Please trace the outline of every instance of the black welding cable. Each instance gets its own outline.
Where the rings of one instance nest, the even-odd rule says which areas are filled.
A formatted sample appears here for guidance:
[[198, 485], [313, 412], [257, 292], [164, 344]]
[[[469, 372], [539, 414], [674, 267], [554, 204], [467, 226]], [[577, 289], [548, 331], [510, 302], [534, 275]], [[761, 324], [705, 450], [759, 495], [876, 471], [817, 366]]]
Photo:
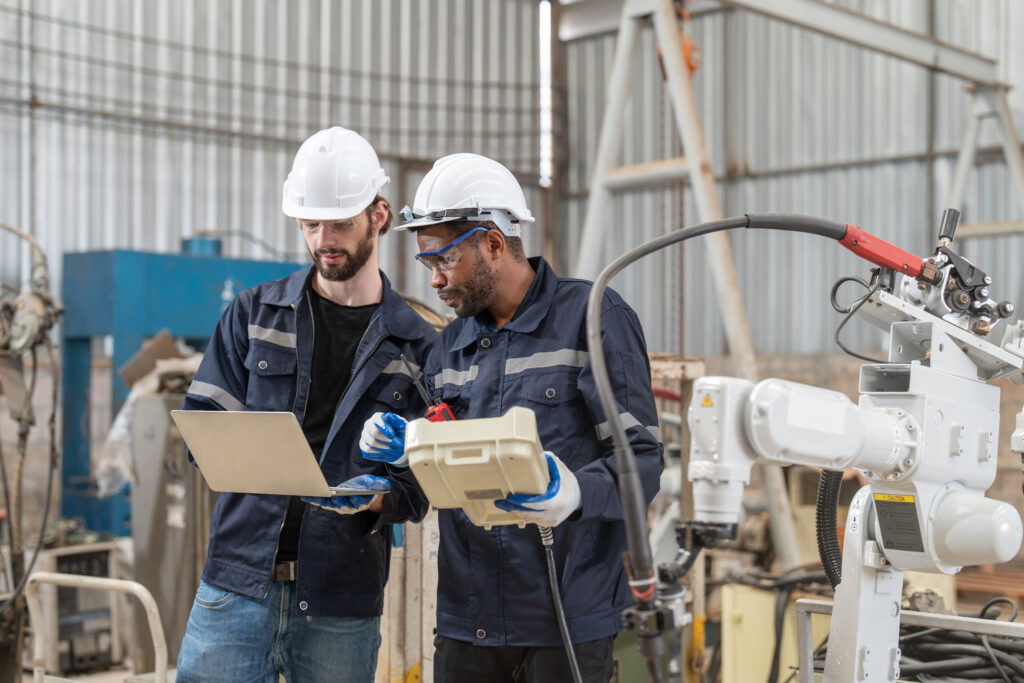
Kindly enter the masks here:
[[553, 533], [551, 528], [538, 525], [546, 558], [548, 575], [553, 601], [558, 623], [574, 682], [582, 683], [582, 678], [565, 615], [558, 585], [558, 578], [553, 551]]
[[[815, 647], [812, 654], [816, 657], [819, 652], [824, 650], [828, 640], [827, 634]], [[799, 675], [799, 669], [794, 668], [787, 679], [782, 683], [790, 683]]]
[[1012, 609], [1012, 614], [1007, 621], [1015, 622], [1018, 615], [1018, 605], [1011, 599], [1004, 596], [1000, 596], [989, 600], [981, 609], [978, 614], [978, 618], [997, 618], [1000, 614], [999, 610], [991, 617], [987, 617], [987, 612], [996, 605], [1001, 604], [1008, 604]]
[[987, 657], [976, 657], [970, 656], [939, 659], [918, 660], [904, 655], [901, 659], [900, 668], [900, 680], [916, 676], [920, 680], [934, 680], [944, 682], [957, 680], [974, 681], [991, 681], [995, 683], [999, 683], [998, 672], [992, 667]]
[[881, 287], [881, 280], [873, 285], [866, 295], [851, 306], [851, 310], [840, 322], [835, 331], [834, 338], [835, 343], [847, 354], [864, 361], [877, 364], [887, 362], [883, 359], [878, 359], [863, 355], [856, 352], [845, 346], [841, 340], [840, 335], [843, 328], [853, 317], [856, 313]]
[[815, 522], [818, 553], [830, 585], [835, 589], [841, 581], [842, 567], [842, 555], [838, 538], [837, 519], [837, 509], [843, 474], [837, 471], [823, 470], [820, 476], [816, 499]]
[[[985, 664], [993, 663], [998, 659], [997, 669], [1002, 670], [1004, 666], [1009, 666], [1018, 676], [1024, 676], [1024, 663], [1009, 654], [993, 650], [987, 650], [984, 646], [975, 644], [949, 643], [929, 643], [918, 646], [914, 651], [919, 655], [924, 655], [928, 657], [927, 661], [936, 661], [944, 657], [976, 656], [982, 658]], [[990, 652], [994, 657], [989, 659]]]
[[[743, 216], [707, 222], [673, 231], [633, 248], [606, 266], [595, 279], [587, 304], [587, 345], [595, 383], [603, 414], [608, 422], [615, 449], [619, 492], [622, 503], [629, 558], [635, 576], [642, 578], [654, 576], [652, 555], [647, 536], [646, 505], [634, 454], [627, 438], [609, 376], [601, 339], [601, 308], [608, 282], [629, 264], [666, 247], [696, 237], [727, 230], [742, 228], [793, 231], [819, 235], [841, 241], [848, 230], [846, 225], [818, 218], [791, 214], [748, 214]], [[659, 672], [652, 658], [659, 647], [646, 644], [641, 636], [637, 643], [650, 671]], [[633, 592], [634, 606], [642, 610], [650, 609], [654, 602], [654, 593], [640, 594]]]
[[[1004, 668], [994, 652], [988, 635], [980, 634], [979, 639], [986, 650], [993, 664], [999, 672], [1005, 683], [1011, 683]], [[989, 609], [997, 604], [1006, 603], [1010, 604], [1014, 610], [1009, 621], [1015, 621], [1017, 614], [1017, 605], [1011, 599], [1004, 597], [997, 597], [987, 602], [980, 611], [980, 617], [985, 619]], [[995, 616], [998, 616], [998, 611]]]
[[[937, 676], [933, 676], [928, 674], [917, 674], [916, 679], [924, 683], [1001, 683], [1000, 679], [992, 678], [996, 673], [994, 669], [990, 667], [981, 669], [971, 669], [971, 677], [956, 677], [945, 674]], [[1015, 677], [1015, 683], [1017, 683], [1023, 680]]]
[[[746, 216], [701, 224], [672, 232], [643, 244], [623, 254], [603, 269], [595, 280], [588, 302], [587, 313], [587, 334], [588, 350], [597, 391], [603, 413], [608, 422], [615, 447], [620, 496], [622, 501], [630, 563], [636, 576], [642, 579], [653, 575], [653, 561], [647, 537], [646, 520], [646, 505], [634, 455], [619, 416], [620, 412], [609, 376], [601, 338], [601, 308], [608, 282], [626, 266], [641, 258], [673, 244], [695, 237], [724, 230], [747, 227], [748, 220]], [[654, 598], [645, 599], [634, 594], [635, 601], [643, 608], [649, 607]]]
[[[989, 657], [992, 663], [999, 673], [1000, 677], [1004, 680], [1004, 683], [1011, 683], [1010, 679], [991, 645], [987, 636], [982, 633], [979, 638]], [[1005, 655], [1008, 657], [1013, 658], [1009, 655]]]
[[844, 306], [839, 303], [837, 297], [839, 288], [847, 282], [855, 282], [859, 284], [866, 290], [870, 289], [870, 284], [860, 277], [847, 275], [840, 278], [835, 282], [830, 292], [830, 303], [837, 312], [845, 314], [850, 313], [852, 308], [859, 300], [855, 301], [851, 305]]
[[786, 586], [777, 592], [775, 598], [774, 625], [774, 633], [775, 639], [771, 663], [769, 671], [768, 683], [778, 683], [784, 622], [789, 599], [792, 593], [792, 588]]
[[[936, 634], [937, 629], [931, 629], [931, 633], [902, 637], [901, 640], [912, 641], [914, 637], [924, 637], [930, 642], [955, 642], [973, 644], [977, 643], [980, 634], [966, 631], [941, 631], [941, 635]], [[986, 636], [992, 647], [1011, 653], [1015, 653], [1019, 655], [1024, 655], [1024, 644], [1018, 639], [994, 636]]]
[[708, 665], [702, 677], [701, 683], [717, 683], [722, 662], [721, 661], [722, 650], [721, 629], [716, 629], [716, 638], [712, 645], [711, 652]]

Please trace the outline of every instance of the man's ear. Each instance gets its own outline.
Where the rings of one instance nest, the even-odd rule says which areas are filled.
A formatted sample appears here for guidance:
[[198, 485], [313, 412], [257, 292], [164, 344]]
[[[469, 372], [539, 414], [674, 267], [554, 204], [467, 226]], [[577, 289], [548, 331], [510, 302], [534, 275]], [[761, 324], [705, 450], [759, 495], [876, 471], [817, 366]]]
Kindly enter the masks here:
[[488, 254], [490, 258], [496, 260], [502, 257], [507, 252], [508, 248], [504, 235], [500, 230], [492, 229], [485, 234], [485, 240]]
[[387, 220], [389, 213], [389, 206], [386, 201], [382, 200], [372, 205], [371, 217], [373, 226], [377, 237], [381, 237], [381, 231]]

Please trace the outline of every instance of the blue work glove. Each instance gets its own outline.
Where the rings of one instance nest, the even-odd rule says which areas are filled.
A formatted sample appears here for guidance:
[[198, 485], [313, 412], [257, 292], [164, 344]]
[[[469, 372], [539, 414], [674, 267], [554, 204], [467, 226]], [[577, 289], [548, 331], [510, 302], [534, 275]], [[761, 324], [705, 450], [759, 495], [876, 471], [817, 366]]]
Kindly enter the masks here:
[[376, 461], [385, 462], [395, 466], [408, 467], [408, 460], [405, 454], [405, 440], [406, 420], [400, 416], [392, 413], [385, 413], [377, 412], [365, 422], [359, 444], [360, 450], [364, 458]]
[[[302, 497], [303, 502], [344, 515], [353, 514], [360, 512], [368, 508], [374, 499], [378, 498], [380, 494], [373, 495], [366, 494], [362, 495], [338, 495], [330, 497]], [[391, 483], [388, 479], [368, 474], [363, 474], [336, 485], [340, 487], [345, 487], [371, 489], [377, 491], [390, 491]]]
[[545, 451], [549, 473], [549, 485], [547, 491], [541, 494], [510, 494], [504, 499], [494, 501], [495, 506], [504, 511], [511, 512], [524, 521], [547, 527], [554, 527], [561, 523], [581, 506], [581, 492], [576, 477], [561, 460], [551, 452]]

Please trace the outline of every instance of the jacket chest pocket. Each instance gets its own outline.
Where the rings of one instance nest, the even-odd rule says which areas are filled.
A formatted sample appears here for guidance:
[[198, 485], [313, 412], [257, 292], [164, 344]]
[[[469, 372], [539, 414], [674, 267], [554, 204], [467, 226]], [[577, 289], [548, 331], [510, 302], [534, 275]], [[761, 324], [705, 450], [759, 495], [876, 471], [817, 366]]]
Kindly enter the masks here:
[[249, 374], [246, 402], [247, 410], [291, 411], [295, 399], [297, 360], [295, 350], [284, 349], [254, 340], [250, 345], [244, 364]]
[[584, 415], [580, 409], [582, 404], [580, 392], [577, 385], [578, 371], [559, 371], [536, 373], [523, 378], [519, 404], [534, 410], [542, 443], [546, 449], [552, 450], [558, 453], [558, 444], [577, 437], [582, 433]]
[[381, 412], [392, 412], [406, 417], [410, 406], [410, 393], [416, 391], [412, 384], [411, 380], [407, 375], [399, 373], [383, 373], [372, 383], [365, 396], [380, 405]]

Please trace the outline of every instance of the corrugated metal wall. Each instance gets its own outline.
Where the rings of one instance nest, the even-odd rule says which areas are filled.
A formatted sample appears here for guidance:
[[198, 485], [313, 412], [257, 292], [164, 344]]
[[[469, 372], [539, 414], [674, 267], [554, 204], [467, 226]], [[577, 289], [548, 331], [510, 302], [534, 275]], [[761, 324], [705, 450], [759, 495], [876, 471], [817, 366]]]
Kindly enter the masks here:
[[[257, 240], [282, 254], [304, 255], [301, 237], [280, 212], [280, 188], [298, 144], [311, 132], [335, 123], [358, 130], [373, 143], [393, 181], [386, 194], [399, 209], [432, 159], [457, 151], [474, 151], [499, 159], [535, 184], [539, 165], [538, 4], [533, 0], [184, 0], [0, 0], [0, 221], [31, 231], [48, 252], [58, 287], [62, 252], [119, 248], [177, 252], [180, 238], [204, 229], [231, 232], [224, 249], [229, 256], [264, 258], [271, 255]], [[27, 250], [0, 232], [0, 281], [16, 284], [28, 277]], [[397, 270], [398, 236], [388, 235], [383, 243], [385, 269]], [[540, 227], [528, 246], [539, 252], [544, 228]], [[542, 218], [540, 194], [532, 189], [530, 199]]]
[[[685, 28], [702, 50], [703, 64], [693, 81], [725, 215], [757, 211], [790, 211], [853, 222], [919, 254], [931, 249], [969, 102], [964, 82], [750, 13], [733, 10], [698, 14]], [[840, 317], [828, 305], [828, 289], [841, 274], [866, 272], [865, 264], [832, 243], [806, 236], [744, 233], [731, 236], [737, 270], [756, 350], [765, 353], [836, 351], [832, 336]], [[705, 262], [705, 244], [687, 242], [684, 255], [663, 253], [620, 274], [612, 283], [641, 312], [650, 348], [696, 355], [726, 353], [716, 297]], [[851, 0], [837, 3], [914, 31], [928, 32], [930, 6], [938, 39], [1000, 60], [1005, 80], [1024, 86], [1024, 47], [1015, 35], [1024, 23], [1024, 4], [1003, 0], [910, 0], [899, 2]], [[566, 71], [570, 166], [566, 224], [578, 242], [615, 36], [610, 34], [579, 39], [568, 44]], [[632, 163], [680, 153], [656, 60], [652, 29], [642, 29], [626, 121], [623, 162]], [[616, 227], [604, 248], [603, 262], [642, 241], [698, 220], [691, 197], [678, 187], [617, 195], [610, 224]], [[999, 155], [980, 164], [970, 181], [964, 208], [965, 221], [1002, 220], [1024, 216]], [[965, 255], [995, 278], [994, 295], [1021, 303], [1023, 280], [1017, 264], [1024, 237], [1000, 237], [964, 242]], [[881, 348], [882, 334], [854, 323], [842, 335], [855, 348]], [[1024, 95], [1019, 87], [1010, 92], [1010, 103], [1020, 131], [1024, 122]], [[933, 160], [929, 162], [929, 78], [935, 91]], [[995, 143], [994, 130], [985, 129], [981, 146]]]

